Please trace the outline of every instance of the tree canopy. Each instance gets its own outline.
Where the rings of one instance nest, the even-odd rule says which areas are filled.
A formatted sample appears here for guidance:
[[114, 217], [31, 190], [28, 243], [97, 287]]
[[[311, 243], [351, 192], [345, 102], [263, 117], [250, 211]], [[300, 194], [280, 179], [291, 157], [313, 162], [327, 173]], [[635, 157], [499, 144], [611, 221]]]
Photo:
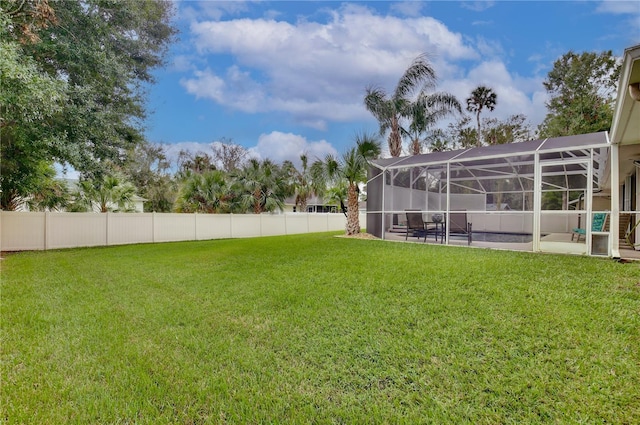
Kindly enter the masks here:
[[600, 131], [609, 130], [613, 116], [613, 103], [615, 99], [616, 84], [619, 77], [619, 65], [610, 50], [601, 53], [589, 52], [577, 53], [570, 51], [554, 62], [553, 67], [543, 84], [550, 98], [547, 103], [548, 113], [539, 128], [540, 136], [545, 137], [550, 137], [590, 133]]
[[2, 166], [2, 208], [9, 208], [16, 197], [24, 197], [37, 191], [42, 179], [38, 178], [37, 170], [56, 162], [70, 165], [88, 176], [105, 174], [105, 164], [121, 162], [126, 150], [135, 147], [143, 138], [142, 122], [145, 117], [145, 89], [153, 81], [152, 70], [162, 65], [166, 51], [176, 32], [170, 21], [173, 9], [171, 2], [155, 0], [122, 1], [102, 0], [70, 0], [55, 2], [44, 0], [9, 0], [0, 9], [0, 63], [2, 91], [0, 97], [0, 150]]

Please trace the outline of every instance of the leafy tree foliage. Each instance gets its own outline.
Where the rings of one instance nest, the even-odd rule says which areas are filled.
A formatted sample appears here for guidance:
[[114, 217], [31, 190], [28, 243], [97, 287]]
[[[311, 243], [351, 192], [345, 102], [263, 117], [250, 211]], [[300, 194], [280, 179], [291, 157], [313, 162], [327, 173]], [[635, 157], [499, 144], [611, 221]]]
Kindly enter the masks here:
[[248, 151], [242, 146], [235, 143], [230, 139], [223, 138], [222, 140], [213, 144], [213, 153], [212, 158], [215, 164], [219, 164], [219, 168], [227, 172], [231, 172], [239, 170], [244, 166], [248, 156]]
[[468, 115], [464, 115], [454, 122], [449, 124], [447, 131], [452, 147], [465, 149], [477, 146], [478, 137], [477, 134], [477, 129], [470, 127], [471, 119]]
[[124, 163], [121, 168], [122, 172], [128, 180], [132, 182], [137, 189], [137, 194], [146, 199], [144, 203], [144, 210], [152, 212], [168, 212], [172, 211], [178, 192], [177, 182], [171, 174], [170, 169], [171, 165], [162, 146], [143, 142], [128, 151]]
[[184, 179], [189, 177], [193, 174], [201, 174], [208, 171], [216, 170], [215, 162], [212, 156], [203, 152], [192, 153], [185, 150], [181, 150], [178, 157], [178, 170], [177, 175], [178, 179]]
[[429, 132], [426, 138], [429, 148], [429, 152], [442, 152], [447, 151], [453, 149], [444, 131], [438, 128], [433, 130]]
[[[482, 129], [484, 142], [479, 146], [486, 145], [491, 145], [513, 143], [531, 140], [534, 136], [526, 117], [522, 113], [510, 116], [504, 120], [493, 118], [485, 118], [482, 122]], [[477, 129], [470, 126], [471, 118], [467, 115], [455, 122], [450, 124], [447, 131], [448, 139], [452, 141], [453, 147], [466, 149], [477, 146]]]
[[321, 191], [320, 192], [324, 202], [331, 205], [339, 205], [342, 212], [346, 218], [347, 214], [347, 209], [346, 205], [348, 194], [348, 183], [343, 180], [339, 180], [329, 187]]
[[[33, 58], [22, 54], [22, 47], [18, 41], [11, 39], [12, 21], [0, 10], [0, 172], [0, 208], [11, 210], [15, 209], [29, 196], [43, 191], [48, 184], [51, 167], [49, 147], [58, 141], [48, 132], [46, 124], [50, 122], [61, 112], [67, 99], [65, 92], [65, 82], [56, 79], [41, 71]], [[20, 32], [14, 36], [21, 39], [24, 33]]]
[[53, 2], [45, 0], [8, 0], [0, 9], [0, 66], [2, 70], [1, 120], [2, 208], [8, 208], [13, 196], [25, 196], [37, 190], [39, 167], [56, 162], [69, 164], [87, 176], [98, 176], [105, 171], [106, 164], [121, 162], [123, 152], [142, 141], [141, 121], [145, 118], [144, 97], [146, 85], [153, 82], [151, 71], [162, 64], [164, 54], [175, 33], [170, 21], [173, 6], [169, 2], [149, 0], [129, 1], [95, 0], [69, 0]]
[[514, 143], [530, 140], [533, 138], [533, 133], [527, 121], [527, 117], [522, 114], [510, 115], [505, 121], [494, 118], [484, 120], [484, 139], [488, 145], [492, 145]]
[[612, 121], [614, 96], [620, 69], [619, 64], [611, 51], [607, 51], [599, 53], [591, 52], [576, 53], [571, 50], [556, 61], [543, 84], [551, 98], [547, 103], [548, 113], [539, 128], [539, 132], [542, 137], [552, 137], [587, 133], [608, 130]]

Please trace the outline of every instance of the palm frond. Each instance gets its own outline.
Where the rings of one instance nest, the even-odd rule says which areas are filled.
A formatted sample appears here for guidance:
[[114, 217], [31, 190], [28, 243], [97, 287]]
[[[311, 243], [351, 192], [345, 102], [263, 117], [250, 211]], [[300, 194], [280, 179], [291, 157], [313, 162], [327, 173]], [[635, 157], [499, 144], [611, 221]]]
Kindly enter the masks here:
[[425, 53], [417, 57], [407, 69], [399, 81], [393, 97], [396, 99], [405, 98], [417, 89], [422, 89], [428, 87], [435, 87], [437, 79], [436, 73], [433, 67], [431, 66], [428, 55]]

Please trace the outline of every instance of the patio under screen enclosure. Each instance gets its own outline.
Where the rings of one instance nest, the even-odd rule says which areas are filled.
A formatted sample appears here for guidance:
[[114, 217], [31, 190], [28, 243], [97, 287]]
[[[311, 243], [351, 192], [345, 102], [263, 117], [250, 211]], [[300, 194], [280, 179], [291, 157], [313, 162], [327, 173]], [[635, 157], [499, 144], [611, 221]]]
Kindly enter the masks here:
[[611, 176], [611, 143], [607, 132], [587, 134], [411, 156], [376, 160], [371, 164], [367, 186], [367, 232], [384, 239], [423, 240], [423, 233], [410, 230], [407, 235], [407, 210], [419, 211], [430, 232], [426, 232], [427, 242], [468, 246], [469, 239], [455, 232], [451, 217], [464, 217], [470, 225], [472, 233], [470, 245], [540, 252], [568, 253], [603, 256], [611, 256], [614, 238], [618, 237], [617, 229], [613, 232], [610, 225], [611, 191], [607, 186]]

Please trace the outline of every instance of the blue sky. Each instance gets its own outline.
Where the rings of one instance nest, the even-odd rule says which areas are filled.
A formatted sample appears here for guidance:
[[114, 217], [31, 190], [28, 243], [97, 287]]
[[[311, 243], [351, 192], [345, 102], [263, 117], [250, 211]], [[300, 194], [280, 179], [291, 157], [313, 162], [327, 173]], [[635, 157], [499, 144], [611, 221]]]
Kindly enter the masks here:
[[403, 72], [415, 57], [424, 52], [428, 53], [439, 77], [437, 90], [451, 92], [463, 103], [473, 89], [481, 84], [492, 87], [499, 97], [495, 112], [483, 115], [502, 119], [517, 113], [525, 114], [534, 128], [543, 120], [547, 96], [542, 84], [554, 61], [569, 50], [580, 52], [611, 50], [619, 57], [627, 47], [640, 43], [640, 1], [539, 1], [425, 2], [238, 1], [176, 1], [176, 24], [181, 31], [178, 42], [171, 47], [167, 67], [156, 72], [157, 83], [149, 91], [149, 116], [146, 135], [150, 142], [166, 144], [170, 155], [176, 155], [179, 150], [210, 152], [211, 144], [223, 138], [230, 139], [250, 150], [252, 156], [276, 160], [297, 159], [303, 151], [313, 158], [344, 151], [352, 144], [356, 132], [378, 130], [377, 123], [363, 105], [365, 87], [372, 85], [392, 90]]

